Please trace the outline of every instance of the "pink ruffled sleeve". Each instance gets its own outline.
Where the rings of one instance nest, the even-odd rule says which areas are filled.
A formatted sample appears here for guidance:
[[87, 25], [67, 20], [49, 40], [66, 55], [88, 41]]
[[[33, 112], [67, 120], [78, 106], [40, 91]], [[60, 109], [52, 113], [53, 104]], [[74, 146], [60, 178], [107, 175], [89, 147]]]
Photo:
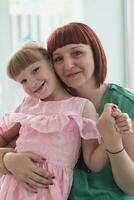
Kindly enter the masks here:
[[4, 132], [8, 130], [10, 126], [9, 123], [9, 114], [5, 114], [4, 116], [0, 118], [0, 135], [3, 135]]
[[84, 139], [98, 139], [99, 144], [101, 141], [101, 137], [96, 126], [96, 122], [90, 119], [84, 118], [83, 119], [83, 128], [81, 132], [81, 137]]
[[90, 119], [81, 117], [82, 116], [73, 115], [75, 116], [71, 116], [71, 118], [73, 118], [79, 127], [80, 129], [80, 134], [82, 138], [86, 140], [89, 139], [97, 139], [100, 144], [101, 142], [101, 137], [96, 126], [96, 122]]
[[[10, 113], [8, 113], [4, 114], [1, 118], [0, 116], [0, 136], [1, 134], [4, 138], [4, 133], [10, 128], [11, 128], [13, 124], [11, 124], [10, 119]], [[19, 112], [21, 108], [24, 103], [25, 98], [24, 98], [21, 104], [15, 109], [15, 113]]]

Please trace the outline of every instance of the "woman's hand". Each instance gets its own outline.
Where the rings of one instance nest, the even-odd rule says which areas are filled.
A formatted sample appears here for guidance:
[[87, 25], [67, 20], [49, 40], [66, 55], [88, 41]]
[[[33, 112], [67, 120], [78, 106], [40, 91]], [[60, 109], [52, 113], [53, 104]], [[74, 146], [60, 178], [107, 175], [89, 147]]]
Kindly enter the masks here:
[[[134, 144], [134, 134], [130, 134], [132, 132], [131, 128], [132, 129], [134, 130], [131, 126], [131, 122], [128, 117], [124, 119], [122, 115], [120, 115], [116, 118], [113, 117], [113, 115], [112, 104], [107, 104], [104, 109], [104, 111], [98, 120], [97, 125], [97, 126], [102, 137], [105, 147], [107, 150], [110, 162], [112, 169], [113, 176], [116, 183], [121, 189], [122, 190], [129, 195], [134, 195]], [[125, 129], [123, 128], [126, 127]]]
[[3, 162], [3, 158], [6, 153], [10, 152], [14, 152], [14, 149], [12, 148], [4, 147], [2, 148], [1, 146], [0, 151], [0, 171], [1, 173], [5, 173], [6, 174], [8, 172], [6, 168], [5, 167], [4, 163]]
[[44, 163], [44, 159], [40, 157], [40, 156], [30, 152], [20, 153], [16, 153], [10, 152], [5, 154], [3, 160], [6, 168], [14, 175], [16, 179], [27, 191], [34, 192], [36, 193], [38, 187], [48, 188], [48, 186], [53, 184], [53, 183], [52, 179], [54, 178], [54, 174], [50, 173], [51, 172], [46, 171], [40, 167], [39, 166], [43, 161]]

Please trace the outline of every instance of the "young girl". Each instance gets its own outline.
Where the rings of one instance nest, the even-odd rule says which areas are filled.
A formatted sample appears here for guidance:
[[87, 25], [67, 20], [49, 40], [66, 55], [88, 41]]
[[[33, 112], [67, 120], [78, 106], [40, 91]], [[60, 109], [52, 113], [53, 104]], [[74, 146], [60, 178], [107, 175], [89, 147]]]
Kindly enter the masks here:
[[[16, 152], [33, 152], [40, 155], [45, 158], [41, 167], [50, 171], [54, 174], [54, 184], [48, 187], [50, 189], [39, 188], [37, 192], [33, 193], [28, 192], [20, 185], [12, 174], [8, 174], [4, 176], [1, 186], [0, 195], [0, 199], [7, 200], [20, 200], [24, 199], [31, 200], [66, 200], [69, 194], [72, 183], [72, 171], [77, 161], [81, 144], [81, 137], [82, 139], [82, 148], [85, 162], [90, 170], [95, 171], [101, 170], [106, 164], [108, 160], [106, 152], [102, 142], [99, 146], [97, 141], [100, 141], [100, 137], [96, 128], [95, 123], [97, 117], [95, 109], [92, 103], [88, 100], [83, 98], [71, 96], [62, 86], [60, 82], [57, 78], [50, 62], [46, 51], [38, 46], [31, 44], [24, 47], [15, 54], [10, 60], [8, 67], [8, 75], [17, 82], [21, 84], [24, 90], [29, 96], [25, 98], [17, 113], [10, 113], [8, 116], [8, 121], [9, 125], [18, 124], [20, 134], [16, 144]], [[118, 118], [117, 122], [122, 115], [117, 108], [113, 115]], [[7, 164], [10, 154], [5, 154], [4, 159], [5, 165], [8, 169]], [[109, 105], [112, 113], [112, 105]], [[119, 124], [118, 127], [121, 131], [121, 127]], [[115, 121], [113, 117], [113, 124]]]

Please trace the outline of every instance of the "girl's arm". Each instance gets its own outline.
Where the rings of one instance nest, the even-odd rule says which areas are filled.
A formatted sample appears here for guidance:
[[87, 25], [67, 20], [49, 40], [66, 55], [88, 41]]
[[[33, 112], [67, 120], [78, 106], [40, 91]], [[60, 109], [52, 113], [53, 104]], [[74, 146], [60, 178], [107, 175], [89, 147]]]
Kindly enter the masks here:
[[[123, 135], [116, 131], [114, 127], [115, 123], [113, 121], [111, 117], [111, 108], [107, 106], [105, 106], [104, 111], [99, 119], [98, 118], [97, 126], [101, 135], [102, 136], [105, 147], [109, 151], [108, 154], [112, 168], [113, 175], [116, 182], [119, 187], [126, 193], [130, 195], [134, 195], [134, 133], [123, 134]], [[133, 125], [134, 128], [134, 119], [132, 123]], [[125, 148], [124, 149], [124, 150], [121, 149]]]
[[108, 162], [109, 159], [108, 158], [107, 153], [105, 149], [105, 147], [102, 141], [101, 145], [100, 143], [99, 145], [96, 140], [92, 140], [92, 139], [90, 140], [82, 140], [82, 143], [83, 155], [85, 163], [90, 170], [96, 172], [98, 172], [102, 170]]
[[[108, 158], [107, 153], [105, 149], [105, 147], [103, 143], [99, 144], [97, 139], [92, 139], [86, 140], [82, 139], [82, 144], [83, 156], [85, 163], [90, 170], [93, 171], [97, 172], [101, 170], [105, 166], [108, 161]], [[95, 121], [96, 121], [98, 117], [94, 106], [90, 101], [87, 101], [86, 105], [85, 105], [83, 113], [83, 117], [89, 118]]]

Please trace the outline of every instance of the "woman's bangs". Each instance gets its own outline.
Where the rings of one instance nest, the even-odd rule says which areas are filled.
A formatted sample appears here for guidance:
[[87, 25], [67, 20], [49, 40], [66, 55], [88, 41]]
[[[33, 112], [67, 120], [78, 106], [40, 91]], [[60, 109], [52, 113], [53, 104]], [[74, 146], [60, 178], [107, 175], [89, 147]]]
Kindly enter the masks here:
[[48, 45], [48, 51], [51, 56], [55, 50], [69, 44], [77, 44], [82, 43], [87, 44], [87, 38], [83, 32], [82, 31], [82, 30], [77, 29], [77, 27], [75, 28], [65, 29], [65, 26], [62, 32], [62, 30], [58, 31], [58, 30], [53, 33], [50, 38], [52, 39], [48, 40], [47, 47]]

